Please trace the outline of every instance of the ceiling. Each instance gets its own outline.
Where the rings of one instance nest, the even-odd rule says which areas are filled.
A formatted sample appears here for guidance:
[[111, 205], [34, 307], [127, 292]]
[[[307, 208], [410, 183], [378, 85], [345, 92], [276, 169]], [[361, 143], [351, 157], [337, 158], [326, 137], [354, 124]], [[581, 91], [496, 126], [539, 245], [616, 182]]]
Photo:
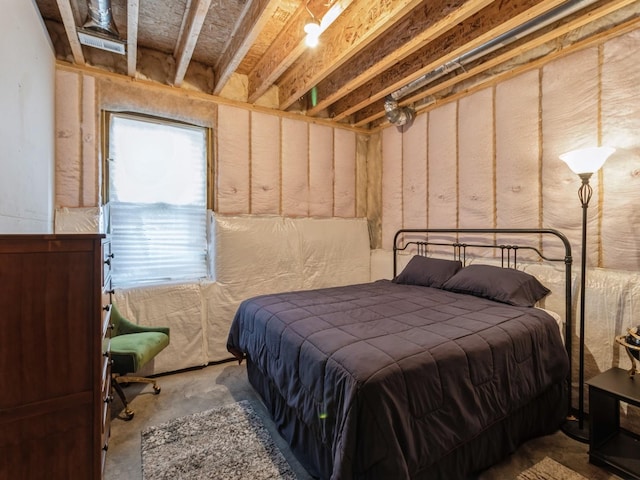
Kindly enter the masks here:
[[[411, 121], [412, 115], [456, 94], [536, 62], [638, 27], [640, 0], [283, 0], [35, 0], [55, 49], [57, 59], [79, 65], [87, 65], [132, 78], [143, 78], [178, 88], [197, 89], [208, 94], [229, 97], [230, 85], [242, 85], [242, 102], [264, 104], [266, 99], [276, 108], [368, 128], [390, 122], [400, 125]], [[127, 53], [118, 54], [80, 44], [77, 33], [93, 28], [89, 22], [100, 11], [107, 15], [99, 18], [102, 32], [122, 43]], [[321, 24], [322, 31], [317, 48], [306, 47], [304, 25], [314, 16]]]

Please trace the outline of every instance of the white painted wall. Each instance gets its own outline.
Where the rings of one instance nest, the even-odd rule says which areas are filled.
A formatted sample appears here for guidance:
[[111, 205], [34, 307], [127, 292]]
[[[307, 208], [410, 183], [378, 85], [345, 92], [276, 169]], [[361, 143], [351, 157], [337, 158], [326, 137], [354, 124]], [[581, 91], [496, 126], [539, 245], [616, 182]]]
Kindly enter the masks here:
[[0, 17], [0, 63], [3, 67], [0, 77], [0, 233], [49, 233], [53, 231], [54, 155], [54, 115], [55, 57], [44, 25], [33, 1], [3, 1], [3, 11]]

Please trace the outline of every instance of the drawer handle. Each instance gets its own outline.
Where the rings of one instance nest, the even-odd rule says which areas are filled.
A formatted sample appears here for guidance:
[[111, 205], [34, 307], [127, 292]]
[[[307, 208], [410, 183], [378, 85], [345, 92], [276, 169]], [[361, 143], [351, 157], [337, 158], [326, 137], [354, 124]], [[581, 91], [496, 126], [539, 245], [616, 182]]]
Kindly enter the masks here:
[[112, 260], [115, 256], [115, 254], [113, 253], [106, 255], [106, 260], [105, 258], [104, 262], [106, 265], [111, 265], [111, 258]]

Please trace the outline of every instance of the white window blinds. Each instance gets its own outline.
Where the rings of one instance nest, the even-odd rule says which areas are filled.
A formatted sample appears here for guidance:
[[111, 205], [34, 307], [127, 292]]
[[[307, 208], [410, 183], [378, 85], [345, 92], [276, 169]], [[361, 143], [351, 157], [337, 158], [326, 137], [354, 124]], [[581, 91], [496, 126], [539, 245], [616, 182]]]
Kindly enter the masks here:
[[108, 175], [108, 192], [112, 246], [116, 260], [113, 265], [113, 284], [119, 287], [161, 282], [199, 279], [207, 276], [207, 227], [206, 223], [207, 153], [207, 129], [121, 114], [109, 114]]

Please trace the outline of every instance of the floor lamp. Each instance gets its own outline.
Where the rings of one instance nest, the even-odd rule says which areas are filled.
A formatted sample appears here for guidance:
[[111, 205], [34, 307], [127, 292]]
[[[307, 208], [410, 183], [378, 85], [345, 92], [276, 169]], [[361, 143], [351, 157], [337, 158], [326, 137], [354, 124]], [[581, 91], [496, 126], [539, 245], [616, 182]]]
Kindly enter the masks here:
[[571, 418], [563, 425], [562, 429], [569, 437], [585, 443], [589, 442], [589, 429], [584, 416], [584, 353], [585, 341], [584, 337], [585, 327], [585, 292], [586, 280], [587, 208], [592, 195], [592, 189], [589, 183], [591, 176], [602, 167], [606, 160], [616, 149], [610, 147], [596, 147], [576, 150], [560, 155], [560, 159], [564, 161], [574, 173], [578, 174], [582, 182], [577, 193], [582, 207], [582, 230], [580, 292], [579, 345], [579, 394], [577, 418]]

